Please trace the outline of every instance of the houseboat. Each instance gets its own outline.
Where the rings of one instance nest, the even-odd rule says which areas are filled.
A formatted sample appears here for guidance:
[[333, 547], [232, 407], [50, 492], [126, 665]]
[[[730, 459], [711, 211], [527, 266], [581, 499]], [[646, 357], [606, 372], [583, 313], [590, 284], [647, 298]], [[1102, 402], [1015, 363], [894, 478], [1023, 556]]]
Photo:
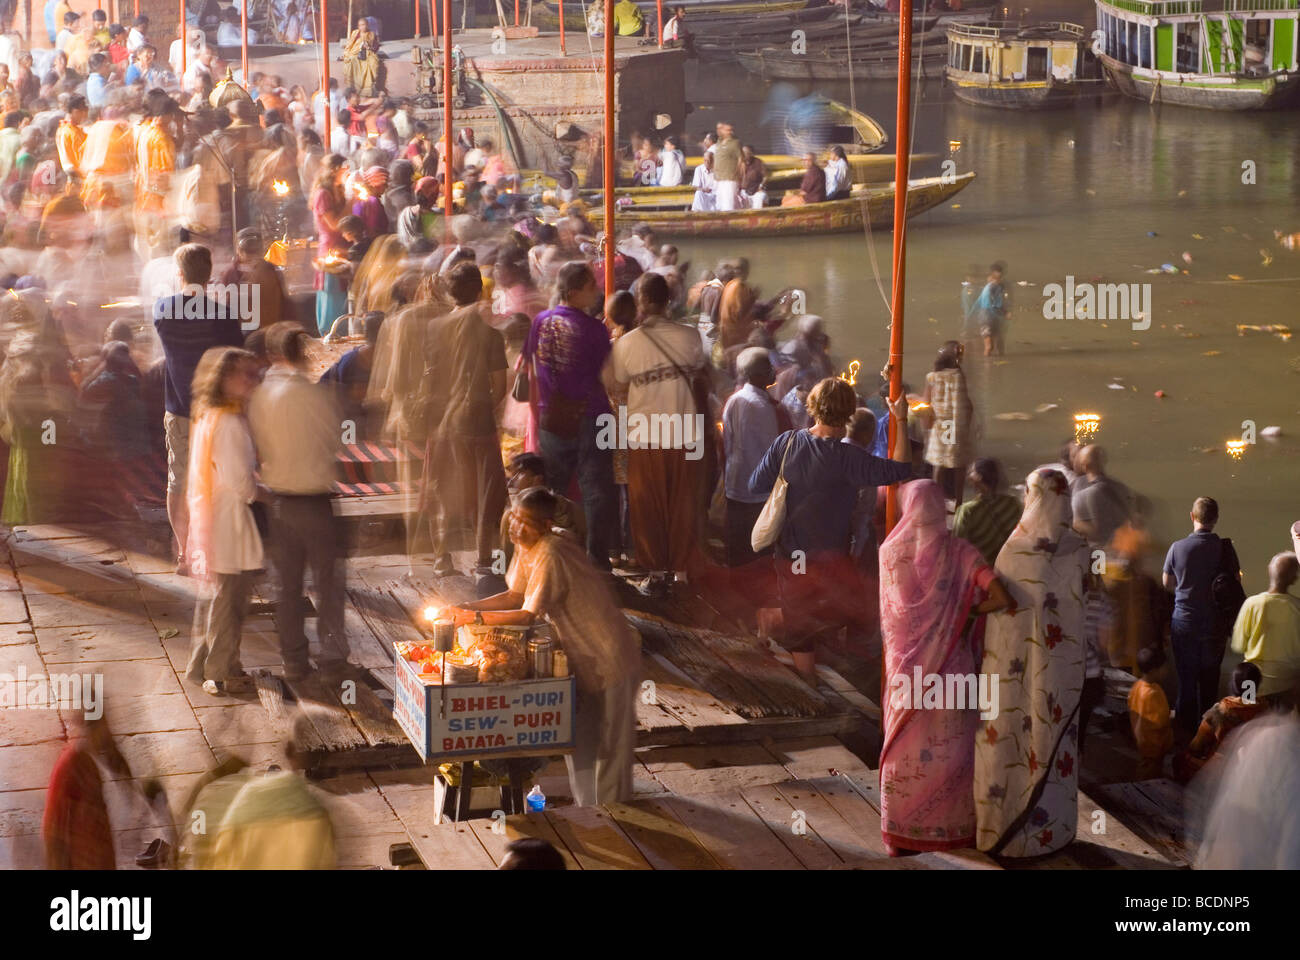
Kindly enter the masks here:
[[1293, 106], [1300, 97], [1300, 75], [1297, 71], [1297, 19], [1300, 15], [1300, 0], [1096, 0], [1097, 28], [1093, 35], [1093, 48], [1108, 77], [1122, 93], [1154, 103], [1165, 103], [1219, 110], [1257, 110]]
[[1063, 22], [1049, 22], [1030, 25], [995, 23], [985, 25], [953, 24], [947, 31], [948, 56], [946, 77], [957, 98], [968, 103], [986, 106], [1036, 109], [1067, 104], [1090, 85], [1083, 81], [1100, 79], [1098, 64], [1086, 45], [1084, 26]]

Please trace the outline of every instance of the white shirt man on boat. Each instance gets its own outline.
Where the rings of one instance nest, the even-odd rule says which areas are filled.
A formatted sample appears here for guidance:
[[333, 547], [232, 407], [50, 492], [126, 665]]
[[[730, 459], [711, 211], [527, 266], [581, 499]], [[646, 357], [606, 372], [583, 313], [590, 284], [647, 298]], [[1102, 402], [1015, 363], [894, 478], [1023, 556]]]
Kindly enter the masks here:
[[713, 170], [714, 166], [714, 154], [706, 153], [701, 163], [696, 167], [693, 178], [692, 185], [696, 190], [691, 209], [695, 212], [710, 212], [716, 209], [715, 197], [716, 183]]
[[831, 150], [831, 156], [825, 167], [826, 191], [826, 200], [841, 199], [849, 195], [851, 185], [848, 163], [842, 147], [834, 146]]
[[658, 186], [680, 186], [684, 181], [684, 155], [672, 137], [666, 138], [659, 155], [660, 163], [658, 178]]

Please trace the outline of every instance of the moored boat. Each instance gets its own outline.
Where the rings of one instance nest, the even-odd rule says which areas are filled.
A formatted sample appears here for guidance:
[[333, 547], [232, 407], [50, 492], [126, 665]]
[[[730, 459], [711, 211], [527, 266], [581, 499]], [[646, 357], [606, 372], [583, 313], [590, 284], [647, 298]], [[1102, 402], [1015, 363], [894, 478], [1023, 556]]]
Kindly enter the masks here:
[[[855, 49], [851, 58], [846, 48], [823, 49], [816, 52], [799, 55], [784, 51], [765, 50], [752, 53], [737, 53], [736, 58], [745, 69], [765, 79], [818, 80], [847, 80], [898, 79], [898, 53], [896, 43], [892, 46], [863, 51]], [[913, 45], [913, 74], [923, 79], [943, 77], [947, 57], [946, 37], [926, 35], [925, 41]]]
[[[787, 207], [777, 206], [729, 211], [698, 212], [667, 206], [638, 206], [628, 212], [629, 219], [648, 224], [662, 237], [724, 237], [789, 236], [850, 232], [862, 229], [868, 223], [872, 229], [889, 229], [893, 222], [895, 185], [882, 186], [856, 186], [849, 198]], [[911, 180], [908, 185], [907, 217], [916, 216], [946, 201], [970, 184], [976, 175], [972, 172], [953, 177], [940, 177]], [[588, 211], [587, 216], [594, 226], [600, 227], [604, 214], [599, 208]]]
[[976, 105], [1033, 109], [1068, 104], [1085, 88], [1084, 80], [1096, 78], [1097, 66], [1084, 41], [1084, 29], [1081, 25], [1063, 22], [1049, 22], [1029, 25], [1002, 23], [952, 25], [947, 30], [948, 54], [946, 77], [957, 99]]
[[1300, 97], [1300, 74], [1297, 70], [1297, 20], [1300, 16], [1300, 0], [1222, 0], [1222, 6], [1206, 10], [1202, 0], [1096, 0], [1097, 22], [1093, 48], [1108, 77], [1122, 94], [1152, 102], [1219, 110], [1258, 110], [1293, 106]]

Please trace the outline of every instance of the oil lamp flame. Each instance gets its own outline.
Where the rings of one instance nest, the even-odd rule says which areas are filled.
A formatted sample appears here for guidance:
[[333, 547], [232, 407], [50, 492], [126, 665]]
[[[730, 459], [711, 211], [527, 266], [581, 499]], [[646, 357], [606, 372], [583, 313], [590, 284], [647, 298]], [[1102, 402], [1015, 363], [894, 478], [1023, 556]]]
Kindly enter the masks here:
[[861, 367], [861, 362], [855, 359], [850, 362], [846, 373], [840, 377], [851, 386], [856, 386], [856, 379]]
[[1242, 440], [1230, 440], [1226, 442], [1227, 453], [1235, 460], [1241, 460], [1244, 454], [1246, 447], [1246, 442]]
[[272, 189], [277, 196], [285, 196], [289, 191], [289, 186], [287, 182], [280, 179], [278, 179], [272, 182]]
[[1094, 438], [1099, 429], [1101, 420], [1100, 415], [1085, 413], [1074, 415], [1075, 443], [1083, 443]]
[[441, 608], [434, 606], [429, 606], [425, 608], [423, 615], [425, 619], [430, 622], [436, 621], [439, 617], [441, 613]]

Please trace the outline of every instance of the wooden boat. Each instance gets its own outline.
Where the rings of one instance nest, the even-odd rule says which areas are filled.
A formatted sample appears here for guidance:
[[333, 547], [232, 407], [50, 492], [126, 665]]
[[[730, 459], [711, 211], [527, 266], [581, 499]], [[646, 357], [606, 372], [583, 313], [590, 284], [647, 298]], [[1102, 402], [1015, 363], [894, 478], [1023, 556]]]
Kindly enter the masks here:
[[[847, 154], [852, 183], [886, 183], [894, 178], [895, 154]], [[767, 181], [770, 188], [781, 189], [797, 185], [804, 173], [804, 161], [802, 157], [789, 154], [766, 154], [758, 156], [767, 169]], [[653, 196], [657, 194], [669, 194], [675, 191], [684, 191], [693, 196], [689, 182], [680, 186], [628, 186], [619, 188], [620, 194]], [[535, 188], [554, 189], [554, 182], [540, 170], [524, 170], [521, 175], [527, 191]], [[620, 181], [629, 182], [635, 177], [631, 162], [624, 161], [620, 166]], [[935, 159], [934, 153], [913, 153], [911, 157], [912, 166]], [[702, 157], [686, 157], [687, 174], [691, 174], [701, 161]], [[580, 180], [585, 179], [586, 168], [575, 167], [574, 171]], [[600, 189], [583, 191], [584, 196], [600, 195]]]
[[[850, 61], [853, 80], [898, 79], [898, 53], [895, 45], [894, 49], [887, 48], [863, 52], [855, 49], [852, 60], [842, 48], [820, 50], [816, 53], [793, 55], [788, 52], [761, 51], [756, 53], [737, 53], [737, 59], [745, 69], [765, 79], [813, 80], [832, 81], [850, 79]], [[922, 79], [943, 77], [947, 58], [946, 37], [934, 37], [913, 48], [914, 74]]]
[[1028, 25], [1001, 23], [952, 25], [947, 30], [948, 52], [947, 79], [957, 99], [976, 105], [1034, 109], [1070, 104], [1088, 85], [1083, 80], [1098, 79], [1098, 67], [1084, 41], [1084, 27], [1063, 21]]
[[[719, 212], [695, 212], [678, 208], [640, 206], [628, 211], [629, 219], [650, 225], [658, 235], [666, 237], [730, 237], [789, 236], [854, 232], [869, 224], [872, 230], [885, 230], [892, 227], [895, 187], [890, 184], [883, 186], [856, 186], [851, 196], [845, 199], [788, 207], [775, 206]], [[970, 184], [976, 175], [972, 172], [952, 178], [942, 177], [913, 180], [908, 185], [907, 216], [914, 216], [943, 203]], [[601, 226], [603, 211], [594, 207], [586, 213], [593, 226]]]
[[787, 118], [784, 133], [789, 147], [796, 155], [824, 150], [834, 145], [842, 147], [846, 154], [863, 154], [879, 150], [889, 139], [883, 127], [868, 116], [842, 103], [818, 94], [812, 94], [793, 103]]
[[[788, 13], [805, 8], [810, 0], [672, 0], [671, 4], [665, 3], [665, 17], [670, 6], [684, 6], [690, 14], [718, 13], [730, 15], [780, 13]], [[645, 12], [657, 12], [656, 0], [637, 0], [637, 5]], [[566, 16], [576, 10], [581, 19], [582, 5], [574, 0], [566, 10]], [[559, 14], [559, 3], [555, 0], [546, 0], [545, 6], [550, 12]]]
[[1147, 101], [1218, 110], [1259, 110], [1293, 106], [1300, 97], [1300, 73], [1297, 69], [1297, 20], [1300, 16], [1300, 5], [1294, 0], [1223, 0], [1223, 7], [1205, 11], [1200, 0], [1096, 0], [1097, 21], [1093, 49], [1110, 80], [1121, 93]]

